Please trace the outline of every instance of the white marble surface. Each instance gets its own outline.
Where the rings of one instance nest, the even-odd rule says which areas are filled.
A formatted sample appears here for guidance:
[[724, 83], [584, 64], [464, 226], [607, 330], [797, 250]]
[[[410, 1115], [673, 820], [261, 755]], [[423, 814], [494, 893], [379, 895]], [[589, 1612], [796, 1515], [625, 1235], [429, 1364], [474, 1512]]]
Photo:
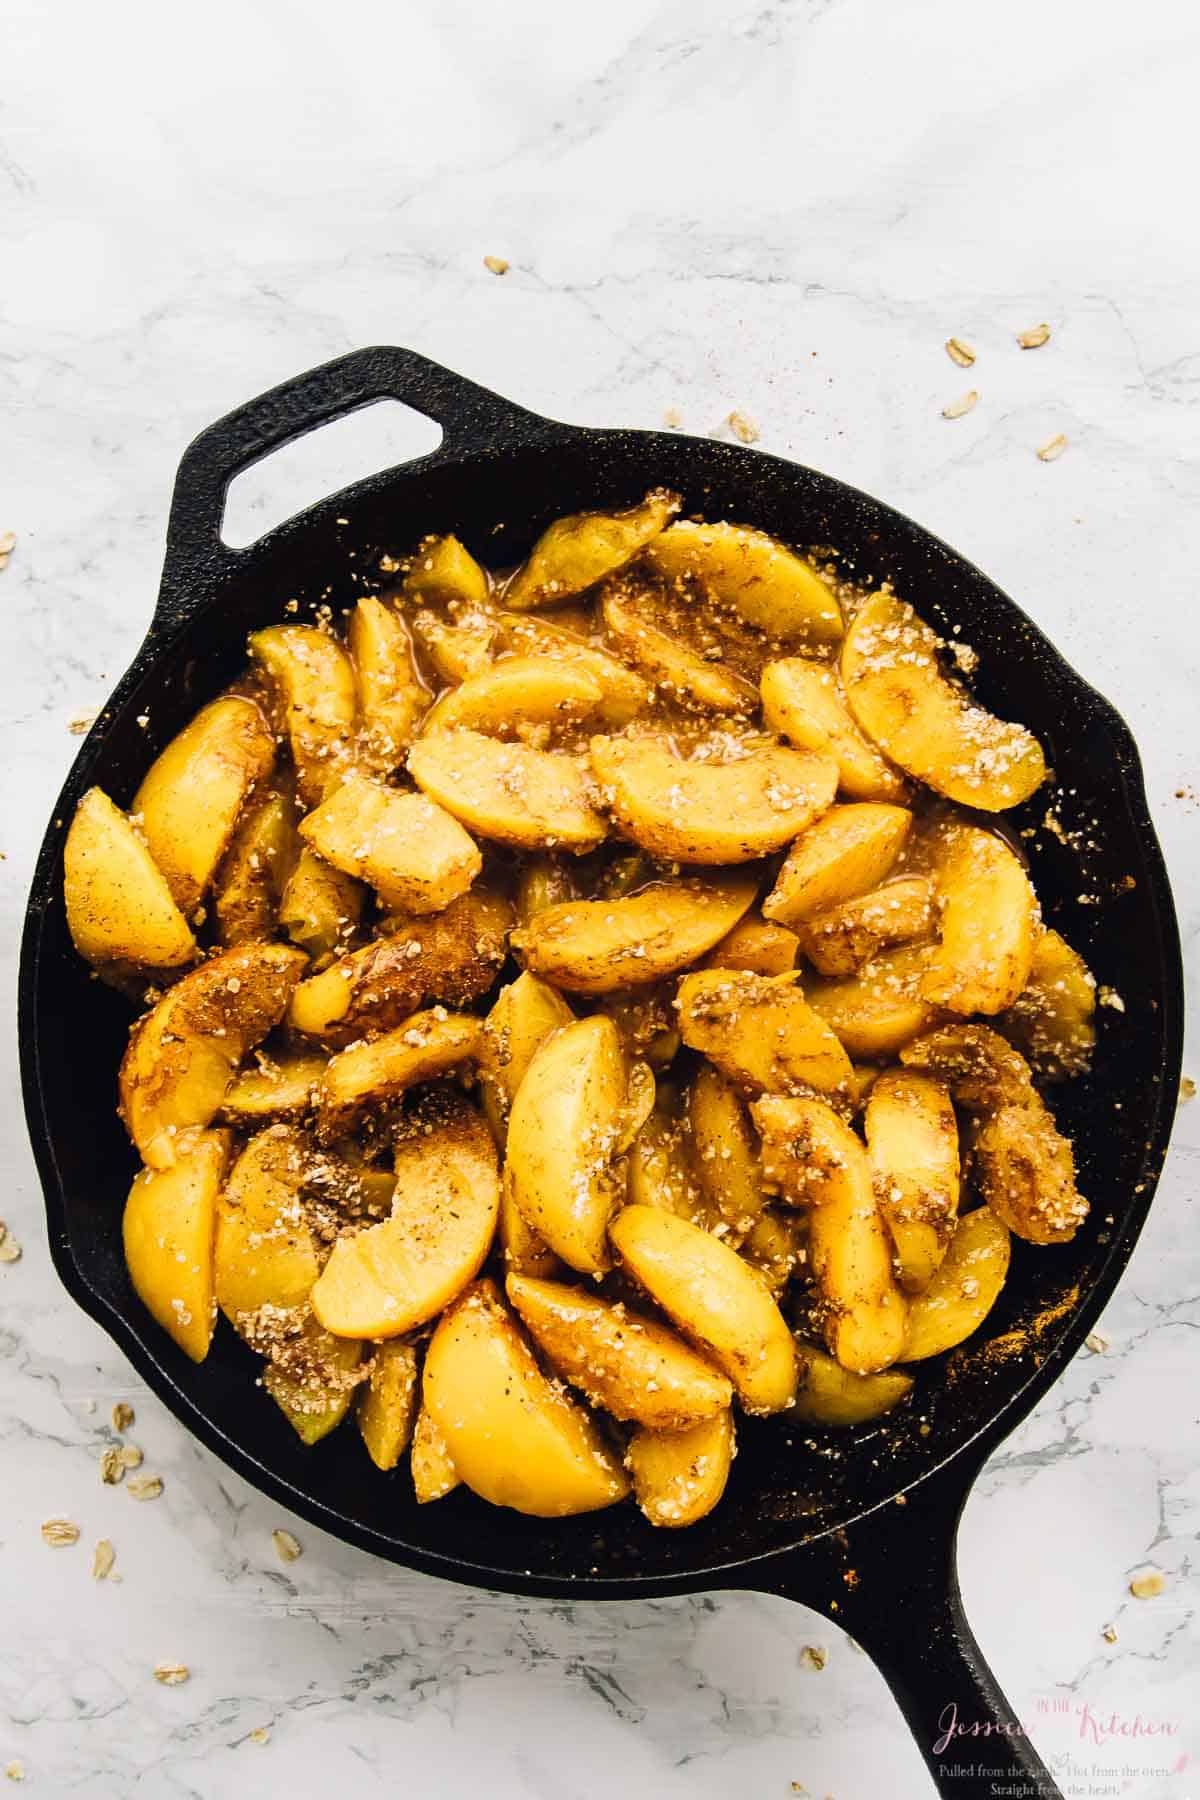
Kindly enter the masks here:
[[[173, 465], [190, 434], [231, 405], [314, 362], [372, 340], [410, 343], [536, 408], [585, 422], [658, 425], [669, 407], [701, 434], [738, 406], [758, 420], [764, 447], [811, 461], [908, 509], [990, 570], [1125, 713], [1139, 738], [1190, 952], [1196, 944], [1200, 517], [1200, 254], [1190, 194], [1200, 43], [1193, 7], [1156, 0], [1125, 8], [1027, 0], [976, 9], [948, 0], [615, 0], [587, 14], [526, 0], [487, 9], [459, 0], [317, 6], [260, 0], [187, 9], [8, 0], [0, 104], [0, 526], [20, 539], [1, 581], [4, 975], [10, 986], [28, 873], [49, 805], [76, 747], [67, 720], [98, 705], [139, 640], [153, 600]], [[381, 1565], [298, 1524], [303, 1560], [281, 1568], [269, 1534], [288, 1520], [187, 1438], [59, 1288], [48, 1261], [9, 1049], [0, 1207], [26, 1252], [0, 1275], [0, 1763], [20, 1759], [32, 1794], [159, 1797], [342, 1792], [529, 1800], [731, 1796], [922, 1800], [932, 1789], [878, 1675], [834, 1629], [796, 1607], [756, 1597], [569, 1608], [477, 1595]], [[1200, 1264], [1191, 1200], [1200, 1157], [1200, 1103], [1186, 1109], [1150, 1224], [1104, 1324], [1112, 1347], [1081, 1358], [987, 1470], [965, 1517], [961, 1579], [976, 1632], [1047, 1759], [1074, 1758], [1073, 1791], [1173, 1800], [1200, 1793], [1195, 1541], [1200, 1515], [1195, 1384]], [[109, 1407], [127, 1396], [164, 1498], [140, 1507], [96, 1474]], [[1175, 1722], [1172, 1738], [1103, 1748], [1078, 1740], [1077, 1704]], [[314, 480], [364, 473], [346, 442], [309, 458]], [[45, 1549], [37, 1526], [59, 1511], [83, 1527], [78, 1548]], [[113, 1540], [121, 1585], [89, 1580], [90, 1546]], [[1132, 1600], [1125, 1583], [1146, 1564], [1168, 1575], [1160, 1599]], [[1046, 318], [1055, 332], [1045, 350], [1019, 354], [1012, 333]], [[980, 349], [969, 377], [940, 348], [953, 331]], [[191, 1665], [190, 1683], [167, 1690], [150, 1678], [163, 1658]], [[953, 425], [938, 409], [972, 384], [981, 403]], [[1046, 466], [1033, 448], [1060, 430], [1071, 448]], [[800, 1666], [804, 1643], [828, 1647], [823, 1673]], [[486, 252], [511, 259], [503, 279], [481, 267]], [[286, 510], [282, 475], [258, 487]]]

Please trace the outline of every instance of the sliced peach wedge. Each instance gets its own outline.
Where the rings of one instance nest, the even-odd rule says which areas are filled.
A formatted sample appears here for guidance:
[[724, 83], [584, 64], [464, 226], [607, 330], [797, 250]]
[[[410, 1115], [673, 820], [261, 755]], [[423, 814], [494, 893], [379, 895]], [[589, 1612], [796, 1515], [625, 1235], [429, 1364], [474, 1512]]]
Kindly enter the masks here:
[[300, 950], [277, 944], [249, 943], [210, 958], [174, 985], [135, 1028], [121, 1065], [119, 1078], [120, 1112], [143, 1161], [151, 1167], [169, 1167], [176, 1159], [176, 1136], [190, 1126], [209, 1126], [220, 1107], [242, 1057], [281, 1019], [307, 959]]
[[423, 1372], [423, 1399], [454, 1471], [473, 1491], [492, 1503], [542, 1518], [566, 1516], [610, 1505], [626, 1497], [630, 1482], [589, 1414], [542, 1372], [492, 1282], [484, 1280], [469, 1288], [442, 1317], [430, 1345]]
[[727, 1409], [733, 1396], [730, 1379], [664, 1325], [617, 1302], [606, 1301], [576, 1286], [509, 1274], [506, 1295], [550, 1365], [595, 1405], [603, 1406], [617, 1418], [657, 1429], [682, 1429]]
[[79, 954], [96, 967], [124, 963], [148, 970], [174, 969], [193, 961], [198, 952], [192, 931], [174, 899], [167, 881], [129, 820], [102, 790], [93, 786], [80, 800], [67, 836], [64, 853], [64, 890], [69, 930]]
[[208, 1353], [215, 1317], [213, 1252], [218, 1200], [232, 1142], [229, 1131], [188, 1131], [173, 1165], [167, 1169], [142, 1168], [131, 1187], [123, 1216], [123, 1239], [126, 1261], [135, 1291], [153, 1317], [194, 1362], [202, 1361]]
[[499, 1211], [498, 1161], [492, 1136], [484, 1120], [460, 1096], [435, 1094], [406, 1119], [397, 1143], [395, 1200], [391, 1217], [352, 1236], [342, 1234], [312, 1290], [313, 1313], [324, 1327], [339, 1337], [381, 1339], [403, 1335], [438, 1314], [478, 1273], [491, 1247]]

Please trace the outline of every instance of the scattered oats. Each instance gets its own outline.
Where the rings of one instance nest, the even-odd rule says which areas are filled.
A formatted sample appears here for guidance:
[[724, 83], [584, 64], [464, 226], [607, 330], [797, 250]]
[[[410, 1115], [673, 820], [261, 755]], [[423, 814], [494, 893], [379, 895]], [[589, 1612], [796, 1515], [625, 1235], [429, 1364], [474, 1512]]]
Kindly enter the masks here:
[[820, 1671], [825, 1668], [827, 1661], [827, 1651], [821, 1647], [806, 1644], [801, 1650], [799, 1659], [801, 1666]]
[[23, 1763], [16, 1758], [7, 1763], [5, 1770], [6, 1777], [12, 1782], [23, 1782], [25, 1778], [25, 1769]]
[[666, 428], [673, 431], [681, 429], [683, 424], [683, 415], [677, 407], [672, 406], [666, 409], [663, 416], [663, 423]]
[[119, 1447], [117, 1452], [122, 1468], [126, 1470], [132, 1470], [140, 1467], [144, 1459], [143, 1452], [137, 1445], [127, 1444]]
[[1161, 1571], [1153, 1570], [1134, 1578], [1129, 1583], [1129, 1592], [1135, 1597], [1142, 1599], [1156, 1597], [1166, 1589], [1166, 1579]]
[[950, 337], [946, 342], [944, 347], [951, 360], [960, 367], [970, 367], [976, 362], [976, 352], [973, 347], [957, 337]]
[[382, 573], [388, 574], [398, 572], [402, 565], [400, 560], [386, 553], [379, 557], [379, 568]]
[[10, 530], [0, 534], [0, 572], [6, 567], [17, 541], [15, 532]]
[[802, 1782], [794, 1780], [790, 1784], [792, 1793], [797, 1795], [804, 1796], [806, 1800], [809, 1794], [809, 1791]]
[[144, 730], [149, 727], [149, 715], [145, 713], [137, 716], [136, 722], [139, 727]]
[[1097, 996], [1099, 1004], [1121, 1013], [1125, 1013], [1126, 1009], [1124, 1001], [1118, 992], [1110, 986], [1102, 985], [1098, 989]]
[[82, 736], [86, 735], [99, 716], [99, 710], [77, 714], [68, 721], [68, 730], [71, 735]]
[[734, 435], [742, 443], [748, 445], [759, 440], [760, 434], [757, 424], [750, 416], [739, 410], [734, 410], [728, 416], [726, 421]]
[[942, 417], [948, 420], [956, 420], [971, 412], [978, 403], [979, 395], [976, 390], [969, 390], [957, 399], [950, 402], [942, 408]]
[[20, 1245], [1, 1219], [0, 1222], [0, 1263], [14, 1263], [21, 1259], [22, 1251]]
[[1068, 441], [1064, 433], [1057, 433], [1037, 448], [1037, 457], [1044, 462], [1051, 462], [1058, 459], [1065, 451], [1068, 446]]
[[119, 1401], [112, 1407], [111, 1420], [113, 1429], [119, 1433], [123, 1433], [132, 1427], [135, 1421], [135, 1413], [133, 1408], [128, 1402]]
[[66, 1547], [74, 1545], [80, 1537], [80, 1528], [74, 1523], [62, 1518], [54, 1518], [45, 1521], [41, 1527], [41, 1534], [45, 1543], [51, 1547]]
[[115, 1552], [113, 1544], [107, 1539], [101, 1539], [96, 1544], [93, 1555], [91, 1575], [97, 1580], [104, 1580], [109, 1577], [115, 1562]]
[[504, 258], [492, 255], [488, 255], [483, 258], [484, 266], [495, 275], [502, 276], [508, 272], [511, 264]]
[[1110, 1346], [1110, 1341], [1105, 1334], [1099, 1331], [1091, 1331], [1085, 1339], [1085, 1345], [1087, 1349], [1095, 1354], [1103, 1354]]
[[138, 1476], [127, 1482], [127, 1489], [133, 1499], [140, 1501], [146, 1501], [158, 1498], [163, 1493], [163, 1480], [156, 1476]]
[[1196, 1096], [1197, 1088], [1196, 1082], [1192, 1077], [1185, 1075], [1181, 1079], [1179, 1089], [1179, 1100], [1181, 1104], [1190, 1101]]
[[1118, 1634], [1115, 1626], [1109, 1624], [1104, 1627], [1102, 1631], [1102, 1636], [1106, 1642], [1111, 1643], [1117, 1642]]
[[249, 1733], [249, 1741], [257, 1745], [264, 1745], [269, 1742], [270, 1734], [268, 1729], [264, 1727], [258, 1727]]
[[292, 1563], [302, 1555], [302, 1547], [294, 1534], [283, 1528], [272, 1531], [272, 1542], [279, 1559], [285, 1563]]
[[1042, 346], [1049, 340], [1051, 333], [1048, 323], [1043, 323], [1017, 334], [1016, 340], [1022, 349], [1034, 349]]
[[124, 1479], [125, 1467], [122, 1461], [120, 1448], [116, 1446], [109, 1446], [103, 1452], [100, 1459], [100, 1474], [102, 1482], [106, 1485], [117, 1485]]
[[180, 1663], [160, 1663], [153, 1671], [154, 1679], [163, 1685], [168, 1686], [183, 1685], [190, 1677], [190, 1670], [188, 1666]]

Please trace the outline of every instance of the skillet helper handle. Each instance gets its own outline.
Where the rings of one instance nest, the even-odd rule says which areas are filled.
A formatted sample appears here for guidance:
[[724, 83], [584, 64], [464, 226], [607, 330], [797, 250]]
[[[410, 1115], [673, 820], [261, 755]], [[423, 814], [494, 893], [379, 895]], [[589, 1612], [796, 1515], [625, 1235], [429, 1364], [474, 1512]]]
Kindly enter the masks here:
[[391, 398], [407, 405], [442, 427], [443, 443], [421, 462], [426, 467], [484, 445], [500, 446], [548, 429], [545, 420], [410, 349], [379, 345], [358, 350], [291, 379], [239, 407], [202, 431], [185, 450], [176, 479], [168, 524], [166, 554], [155, 619], [157, 630], [170, 629], [215, 593], [243, 554], [225, 545], [220, 536], [227, 488], [237, 474], [277, 449], [316, 428], [381, 399]]
[[888, 1681], [942, 1800], [1001, 1800], [1001, 1796], [1020, 1796], [1024, 1800], [1063, 1800], [1062, 1792], [1034, 1748], [984, 1658], [967, 1622], [958, 1582], [955, 1551], [958, 1522], [971, 1480], [954, 1469], [944, 1470], [909, 1491], [903, 1505], [889, 1504], [846, 1531], [807, 1547], [796, 1556], [794, 1586], [788, 1582], [786, 1560], [777, 1579], [760, 1585], [824, 1611], [860, 1643]]

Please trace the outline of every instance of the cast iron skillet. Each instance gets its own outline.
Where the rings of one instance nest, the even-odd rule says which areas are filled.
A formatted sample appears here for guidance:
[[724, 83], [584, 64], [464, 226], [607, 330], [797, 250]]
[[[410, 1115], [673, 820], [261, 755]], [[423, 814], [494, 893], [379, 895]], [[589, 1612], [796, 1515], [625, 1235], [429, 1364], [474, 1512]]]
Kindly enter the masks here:
[[[966, 1624], [955, 1573], [955, 1524], [984, 1459], [1054, 1382], [1113, 1290], [1146, 1216], [1166, 1147], [1180, 1070], [1181, 972], [1172, 901], [1130, 734], [1114, 710], [1076, 675], [1012, 602], [961, 557], [889, 507], [820, 473], [738, 447], [671, 434], [575, 428], [537, 416], [403, 348], [373, 348], [345, 356], [259, 397], [203, 432], [184, 454], [173, 499], [159, 602], [145, 642], [78, 756], [46, 832], [28, 908], [20, 981], [20, 1033], [25, 1106], [46, 1200], [50, 1246], [62, 1281], [184, 1423], [249, 1481], [339, 1537], [400, 1563], [467, 1584], [549, 1597], [621, 1598], [729, 1588], [784, 1594], [826, 1612], [864, 1644], [888, 1677], [941, 1792], [1057, 1791], [998, 1688]], [[711, 1518], [680, 1534], [652, 1530], [631, 1505], [571, 1520], [541, 1522], [489, 1507], [463, 1491], [418, 1509], [405, 1470], [379, 1475], [351, 1429], [307, 1451], [252, 1379], [257, 1360], [222, 1326], [205, 1365], [194, 1367], [153, 1323], [132, 1292], [121, 1255], [119, 1217], [136, 1162], [114, 1113], [115, 1071], [130, 1019], [126, 1002], [89, 976], [69, 943], [61, 894], [62, 831], [82, 790], [96, 782], [126, 805], [153, 755], [243, 664], [246, 632], [326, 600], [336, 609], [377, 586], [379, 553], [409, 548], [422, 532], [454, 530], [487, 563], [515, 563], [550, 518], [585, 507], [627, 503], [658, 482], [683, 491], [686, 510], [753, 523], [799, 545], [835, 545], [860, 580], [887, 578], [945, 630], [957, 627], [982, 656], [975, 686], [984, 704], [1029, 724], [1050, 750], [1061, 835], [1039, 829], [1049, 796], [1037, 795], [1010, 824], [1036, 829], [1026, 843], [1046, 912], [1125, 1001], [1124, 1015], [1104, 1011], [1093, 1077], [1061, 1088], [1054, 1105], [1078, 1149], [1092, 1217], [1071, 1246], [1034, 1251], [1017, 1244], [1011, 1276], [982, 1336], [1002, 1342], [919, 1367], [913, 1402], [900, 1419], [833, 1437], [774, 1421], [746, 1421], [726, 1498]], [[219, 538], [226, 484], [244, 467], [317, 425], [388, 395], [408, 404], [444, 428], [435, 453], [357, 484], [235, 553]], [[961, 1726], [991, 1726], [996, 1737], [938, 1751], [952, 1703]], [[993, 1772], [964, 1779], [943, 1766], [953, 1761]]]

